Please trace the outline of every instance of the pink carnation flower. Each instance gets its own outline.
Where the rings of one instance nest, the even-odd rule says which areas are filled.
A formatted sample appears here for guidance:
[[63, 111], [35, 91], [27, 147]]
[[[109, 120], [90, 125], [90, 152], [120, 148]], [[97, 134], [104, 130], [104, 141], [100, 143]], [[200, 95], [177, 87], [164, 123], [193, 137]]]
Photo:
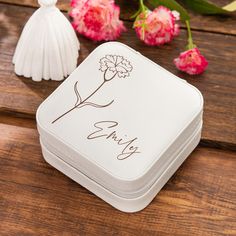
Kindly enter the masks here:
[[134, 24], [134, 27], [139, 38], [147, 44], [150, 45], [162, 45], [162, 44], [170, 42], [173, 38], [179, 34], [179, 26], [180, 25], [176, 24], [176, 20], [179, 20], [179, 13], [175, 11], [172, 11], [167, 8], [163, 6], [158, 7], [152, 11], [146, 11], [141, 13], [137, 18], [137, 19]]
[[178, 58], [174, 59], [174, 62], [177, 68], [180, 70], [192, 75], [197, 74], [204, 72], [204, 71], [208, 65], [208, 63], [204, 56], [202, 55], [198, 49], [199, 48], [193, 48], [181, 53]]
[[106, 40], [106, 41], [110, 40], [114, 40], [119, 37], [122, 32], [125, 31], [125, 27], [123, 23], [119, 18], [120, 13], [120, 9], [116, 4], [115, 6], [114, 0], [72, 0], [71, 3], [72, 9], [70, 15], [73, 19], [72, 25], [78, 33], [82, 34], [91, 39], [97, 41]]

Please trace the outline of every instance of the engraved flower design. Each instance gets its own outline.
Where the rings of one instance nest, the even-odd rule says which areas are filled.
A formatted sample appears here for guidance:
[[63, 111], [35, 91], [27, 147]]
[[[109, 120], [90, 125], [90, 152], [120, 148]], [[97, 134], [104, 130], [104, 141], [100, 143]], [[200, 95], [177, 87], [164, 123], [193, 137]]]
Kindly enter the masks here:
[[98, 104], [90, 100], [96, 92], [97, 93], [106, 83], [111, 81], [111, 80], [117, 76], [121, 78], [124, 78], [129, 76], [133, 68], [130, 62], [122, 56], [116, 55], [107, 55], [102, 58], [99, 60], [100, 66], [99, 70], [104, 73], [103, 74], [103, 80], [101, 83], [91, 94], [84, 98], [82, 98], [80, 94], [79, 89], [78, 81], [75, 82], [74, 87], [74, 91], [76, 98], [76, 100], [74, 106], [59, 116], [54, 120], [51, 122], [52, 124], [56, 122], [69, 113], [76, 109], [80, 109], [86, 106], [91, 106], [97, 108], [104, 108], [109, 106], [115, 101], [113, 100], [106, 104]]
[[[105, 75], [107, 71], [113, 72], [113, 74], [112, 78], [116, 77], [113, 75], [116, 75], [121, 78], [124, 78], [129, 76], [133, 68], [130, 62], [122, 56], [116, 55], [106, 55], [105, 57], [101, 58], [99, 62], [100, 64], [100, 71], [104, 72]], [[111, 80], [109, 79], [105, 78], [107, 79], [105, 80]]]

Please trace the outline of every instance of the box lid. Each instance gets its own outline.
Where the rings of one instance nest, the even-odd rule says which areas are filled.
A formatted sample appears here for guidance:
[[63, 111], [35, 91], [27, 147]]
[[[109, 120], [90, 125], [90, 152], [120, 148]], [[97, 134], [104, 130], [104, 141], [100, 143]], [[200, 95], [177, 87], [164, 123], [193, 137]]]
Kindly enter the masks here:
[[97, 47], [59, 87], [41, 104], [37, 111], [37, 122], [40, 135], [51, 150], [67, 162], [97, 182], [115, 193], [120, 194], [136, 195], [146, 190], [161, 172], [163, 168], [170, 160], [176, 151], [183, 144], [199, 125], [201, 121], [203, 102], [202, 95], [196, 88], [162, 68], [139, 53], [125, 45], [117, 42], [109, 42]]

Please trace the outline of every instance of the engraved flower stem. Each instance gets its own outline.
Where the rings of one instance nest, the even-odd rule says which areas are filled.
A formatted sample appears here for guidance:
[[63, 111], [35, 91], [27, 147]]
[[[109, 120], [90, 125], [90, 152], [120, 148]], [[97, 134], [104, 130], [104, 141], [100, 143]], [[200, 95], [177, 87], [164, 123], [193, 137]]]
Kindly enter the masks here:
[[104, 80], [91, 94], [79, 103], [61, 115], [54, 120], [53, 119], [52, 124], [54, 123], [63, 117], [67, 114], [69, 113], [84, 103], [96, 93], [105, 83], [111, 81], [117, 74], [117, 72], [115, 72], [113, 76], [111, 78], [107, 79], [106, 78], [106, 74], [108, 70], [108, 68], [104, 73], [103, 77], [104, 79]]

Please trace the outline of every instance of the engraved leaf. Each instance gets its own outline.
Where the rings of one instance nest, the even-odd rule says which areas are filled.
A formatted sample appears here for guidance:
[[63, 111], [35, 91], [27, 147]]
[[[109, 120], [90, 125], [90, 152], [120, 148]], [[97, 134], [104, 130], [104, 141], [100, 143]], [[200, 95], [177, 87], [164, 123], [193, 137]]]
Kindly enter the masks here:
[[98, 104], [90, 102], [85, 102], [78, 106], [77, 108], [81, 108], [85, 106], [91, 106], [97, 108], [102, 108], [106, 107], [110, 105], [115, 101], [113, 99], [110, 103], [103, 105]]
[[75, 105], [75, 106], [79, 104], [82, 100], [77, 87], [78, 81], [77, 81], [74, 86], [74, 90], [77, 98]]

